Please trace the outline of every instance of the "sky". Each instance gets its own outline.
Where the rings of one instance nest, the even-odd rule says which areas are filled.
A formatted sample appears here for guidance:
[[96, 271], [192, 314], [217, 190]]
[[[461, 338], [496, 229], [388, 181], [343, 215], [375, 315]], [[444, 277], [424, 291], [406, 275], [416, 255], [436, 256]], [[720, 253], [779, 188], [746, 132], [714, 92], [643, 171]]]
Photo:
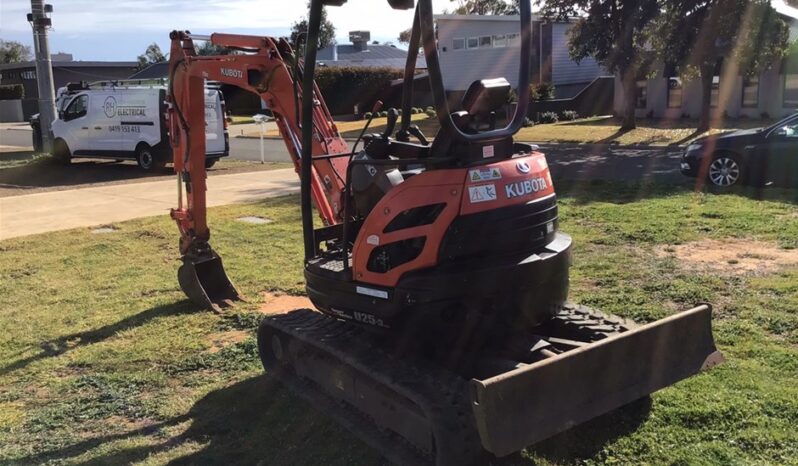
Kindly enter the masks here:
[[[175, 29], [187, 30], [199, 34], [215, 32], [278, 36], [288, 36], [291, 24], [307, 15], [306, 1], [301, 0], [48, 0], [53, 7], [50, 47], [52, 53], [59, 52], [72, 53], [75, 60], [134, 61], [152, 41], [158, 43], [165, 54], [169, 48], [168, 32]], [[392, 10], [386, 0], [350, 0], [341, 7], [328, 7], [328, 18], [335, 24], [338, 43], [348, 43], [348, 30], [370, 30], [372, 40], [395, 42], [399, 32], [412, 26], [412, 11]], [[28, 45], [32, 45], [32, 32], [25, 15], [30, 11], [30, 0], [1, 0], [0, 5], [0, 39], [18, 41]], [[440, 12], [455, 5], [448, 0], [433, 0], [435, 11]]]

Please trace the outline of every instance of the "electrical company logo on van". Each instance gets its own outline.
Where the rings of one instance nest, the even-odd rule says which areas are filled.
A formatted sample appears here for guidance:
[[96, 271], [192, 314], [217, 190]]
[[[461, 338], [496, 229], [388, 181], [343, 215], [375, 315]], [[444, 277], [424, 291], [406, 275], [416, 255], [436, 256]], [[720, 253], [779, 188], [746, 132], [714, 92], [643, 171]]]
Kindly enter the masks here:
[[117, 104], [116, 99], [112, 96], [108, 96], [105, 100], [103, 107], [105, 115], [109, 118], [113, 118], [116, 114], [116, 108]]

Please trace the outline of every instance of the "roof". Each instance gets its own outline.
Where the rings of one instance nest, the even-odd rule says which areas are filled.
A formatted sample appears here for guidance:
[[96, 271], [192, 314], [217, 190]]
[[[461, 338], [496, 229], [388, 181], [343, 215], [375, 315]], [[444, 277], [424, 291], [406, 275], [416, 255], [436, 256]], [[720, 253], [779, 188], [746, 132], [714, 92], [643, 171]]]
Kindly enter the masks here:
[[169, 62], [162, 62], [160, 63], [154, 63], [143, 69], [138, 71], [129, 77], [131, 79], [152, 79], [167, 78], [168, 74]]
[[[53, 61], [52, 64], [53, 68], [65, 68], [88, 67], [102, 67], [117, 68], [136, 67], [138, 62], [130, 61]], [[35, 61], [27, 61], [29, 62], [24, 62], [0, 65], [0, 70], [9, 70], [25, 68], [35, 68]]]
[[[324, 48], [318, 51], [317, 56], [317, 63], [329, 66], [356, 66], [404, 68], [408, 54], [406, 50], [401, 49], [391, 45], [387, 45], [369, 44], [366, 49], [362, 50], [351, 44], [344, 45], [335, 45]], [[419, 56], [416, 63], [416, 68], [426, 68], [426, 62], [423, 56]]]
[[784, 16], [794, 20], [798, 20], [798, 9], [793, 6], [796, 3], [792, 2], [787, 2], [784, 0], [772, 0], [771, 5], [778, 13]]

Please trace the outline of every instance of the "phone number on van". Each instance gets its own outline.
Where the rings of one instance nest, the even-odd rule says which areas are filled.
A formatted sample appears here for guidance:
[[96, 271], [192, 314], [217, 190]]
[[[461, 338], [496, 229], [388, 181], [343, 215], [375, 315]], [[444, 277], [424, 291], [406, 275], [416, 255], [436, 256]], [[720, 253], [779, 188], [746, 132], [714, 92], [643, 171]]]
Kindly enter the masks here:
[[136, 133], [141, 133], [141, 128], [136, 125], [109, 125], [109, 132]]

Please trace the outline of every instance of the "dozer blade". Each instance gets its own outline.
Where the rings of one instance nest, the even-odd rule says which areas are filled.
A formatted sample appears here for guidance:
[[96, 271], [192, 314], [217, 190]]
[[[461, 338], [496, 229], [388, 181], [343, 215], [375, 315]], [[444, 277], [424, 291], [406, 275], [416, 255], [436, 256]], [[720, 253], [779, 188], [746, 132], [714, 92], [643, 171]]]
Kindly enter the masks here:
[[723, 355], [716, 349], [711, 331], [711, 306], [702, 305], [695, 308], [581, 347], [485, 380], [472, 380], [472, 405], [483, 447], [498, 456], [504, 456], [643, 397], [723, 361]]
[[228, 307], [232, 301], [241, 300], [240, 295], [226, 274], [220, 257], [213, 252], [208, 258], [198, 260], [183, 256], [183, 262], [178, 271], [178, 280], [181, 288], [188, 298], [200, 307], [216, 312], [220, 312], [222, 307]]

